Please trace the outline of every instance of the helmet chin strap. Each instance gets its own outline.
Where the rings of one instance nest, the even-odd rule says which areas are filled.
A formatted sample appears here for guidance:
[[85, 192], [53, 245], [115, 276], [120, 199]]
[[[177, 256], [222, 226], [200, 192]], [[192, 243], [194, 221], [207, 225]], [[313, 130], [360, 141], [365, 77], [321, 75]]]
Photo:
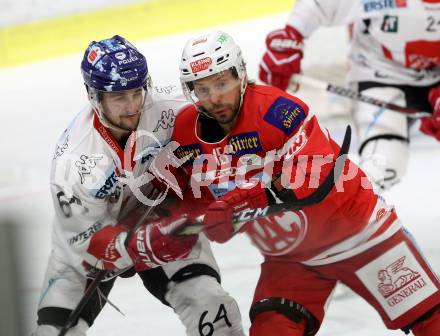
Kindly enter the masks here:
[[245, 72], [245, 76], [244, 74], [241, 84], [240, 101], [239, 105], [239, 109], [240, 111], [243, 102], [243, 98], [248, 82], [247, 75]]

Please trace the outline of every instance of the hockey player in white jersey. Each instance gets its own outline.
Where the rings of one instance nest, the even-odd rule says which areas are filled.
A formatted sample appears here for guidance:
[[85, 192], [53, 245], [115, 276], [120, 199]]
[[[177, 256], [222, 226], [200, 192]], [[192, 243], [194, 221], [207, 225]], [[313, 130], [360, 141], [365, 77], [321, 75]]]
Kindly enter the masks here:
[[[52, 236], [52, 247], [38, 309], [38, 324], [33, 336], [55, 336], [66, 323], [69, 315], [79, 302], [90, 279], [98, 268], [109, 270], [108, 275], [83, 310], [76, 324], [67, 332], [67, 336], [84, 336], [101, 310], [117, 276], [137, 273], [148, 290], [164, 304], [172, 307], [186, 328], [187, 334], [192, 336], [217, 335], [243, 336], [240, 315], [237, 304], [221, 286], [219, 271], [206, 238], [202, 235], [177, 238], [167, 234], [185, 223], [189, 219], [185, 214], [165, 217], [168, 205], [160, 205], [160, 216], [156, 207], [147, 219], [141, 219], [147, 208], [138, 204], [154, 205], [154, 188], [151, 183], [151, 167], [157, 154], [169, 142], [177, 113], [188, 104], [172, 85], [162, 88], [152, 87], [145, 57], [128, 41], [117, 35], [112, 38], [90, 43], [84, 55], [81, 68], [90, 104], [78, 114], [61, 136], [54, 154], [51, 175], [51, 188], [56, 214]], [[124, 246], [123, 241], [127, 236], [127, 230], [138, 222], [139, 226]]]
[[[440, 140], [440, 0], [392, 0], [388, 1], [376, 0], [297, 0], [285, 27], [268, 34], [266, 41], [267, 48], [260, 65], [259, 77], [263, 81], [283, 89], [287, 88], [292, 75], [301, 71], [301, 59], [304, 39], [308, 38], [319, 26], [353, 23], [352, 39], [350, 44], [348, 81], [351, 86], [366, 95], [390, 102], [415, 108], [421, 111], [432, 111], [432, 116], [421, 119], [421, 131]], [[360, 102], [354, 108], [354, 118], [358, 130], [361, 165], [379, 190], [386, 190], [401, 180], [407, 168], [410, 120], [404, 115]]]

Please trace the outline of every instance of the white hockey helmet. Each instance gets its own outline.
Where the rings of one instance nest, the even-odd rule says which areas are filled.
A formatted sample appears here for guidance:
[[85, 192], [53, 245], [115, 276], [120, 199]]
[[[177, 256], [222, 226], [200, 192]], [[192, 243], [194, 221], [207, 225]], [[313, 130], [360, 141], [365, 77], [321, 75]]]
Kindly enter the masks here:
[[240, 47], [235, 42], [230, 35], [221, 31], [214, 31], [207, 34], [193, 38], [188, 40], [184, 48], [181, 59], [180, 70], [180, 77], [182, 88], [186, 97], [196, 103], [196, 99], [193, 93], [193, 81], [207, 77], [221, 72], [227, 70], [232, 70], [237, 77], [241, 80], [241, 97], [243, 96], [247, 81], [247, 77], [245, 64]]

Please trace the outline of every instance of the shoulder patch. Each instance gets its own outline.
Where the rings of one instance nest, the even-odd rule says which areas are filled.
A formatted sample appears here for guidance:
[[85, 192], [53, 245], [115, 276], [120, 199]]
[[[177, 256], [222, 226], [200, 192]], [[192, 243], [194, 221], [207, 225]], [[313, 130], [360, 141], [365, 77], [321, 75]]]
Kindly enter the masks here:
[[293, 131], [297, 129], [300, 123], [306, 118], [306, 114], [303, 108], [299, 104], [295, 102], [290, 99], [283, 97], [279, 97], [270, 107], [266, 113], [263, 118], [265, 121], [279, 129], [288, 136], [292, 134]]
[[233, 135], [229, 137], [228, 142], [231, 147], [232, 152], [233, 156], [241, 156], [247, 154], [253, 154], [258, 153], [262, 151], [262, 147], [260, 138], [258, 132], [249, 132], [243, 133]]

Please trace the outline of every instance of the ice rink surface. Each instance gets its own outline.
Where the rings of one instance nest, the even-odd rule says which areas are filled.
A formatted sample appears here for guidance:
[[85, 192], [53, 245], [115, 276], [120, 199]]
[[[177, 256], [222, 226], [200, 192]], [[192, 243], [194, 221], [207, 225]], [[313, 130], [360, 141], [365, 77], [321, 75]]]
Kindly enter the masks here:
[[[2, 214], [11, 213], [18, 219], [19, 241], [18, 248], [22, 270], [19, 285], [22, 295], [26, 298], [25, 317], [28, 335], [35, 323], [38, 300], [50, 247], [50, 236], [53, 211], [48, 189], [49, 173], [55, 141], [72, 119], [86, 103], [86, 95], [80, 74], [79, 67], [82, 55], [76, 55], [13, 68], [0, 70], [0, 124], [2, 128], [0, 146], [0, 207]], [[406, 179], [386, 195], [388, 202], [395, 204], [404, 225], [412, 232], [434, 268], [440, 271], [440, 143], [419, 134], [415, 124], [411, 144], [411, 156]], [[143, 335], [184, 335], [184, 329], [171, 309], [163, 306], [144, 290], [139, 278], [135, 277], [128, 279], [118, 279], [109, 299], [124, 312], [125, 317], [107, 305], [89, 333], [90, 336]], [[259, 272], [259, 264], [262, 258], [246, 237], [240, 236], [235, 238], [225, 246], [214, 244], [214, 250], [222, 271], [223, 285], [237, 300], [242, 312], [245, 329], [249, 327], [248, 311]], [[363, 301], [351, 294], [331, 302], [319, 336], [352, 335], [367, 336], [404, 335], [399, 331], [387, 331], [376, 312]], [[154, 85], [178, 84], [178, 67], [180, 54], [186, 39], [199, 32], [191, 32], [164, 38], [135, 43], [147, 58]], [[219, 27], [232, 35], [241, 46], [248, 65], [248, 72], [251, 78], [256, 78], [258, 62], [263, 51], [265, 35], [269, 31], [284, 24], [287, 13]], [[345, 49], [345, 34], [344, 29], [324, 29], [313, 36], [307, 49], [304, 67], [310, 72], [332, 63], [343, 64]], [[320, 116], [338, 140], [341, 136], [344, 124], [348, 119], [336, 122], [329, 120], [329, 98], [321, 92], [304, 90], [298, 94], [312, 106], [312, 110]], [[92, 32], [87, 39], [94, 39]], [[352, 150], [357, 147], [354, 139]], [[296, 274], [285, 274], [292, 278]]]

